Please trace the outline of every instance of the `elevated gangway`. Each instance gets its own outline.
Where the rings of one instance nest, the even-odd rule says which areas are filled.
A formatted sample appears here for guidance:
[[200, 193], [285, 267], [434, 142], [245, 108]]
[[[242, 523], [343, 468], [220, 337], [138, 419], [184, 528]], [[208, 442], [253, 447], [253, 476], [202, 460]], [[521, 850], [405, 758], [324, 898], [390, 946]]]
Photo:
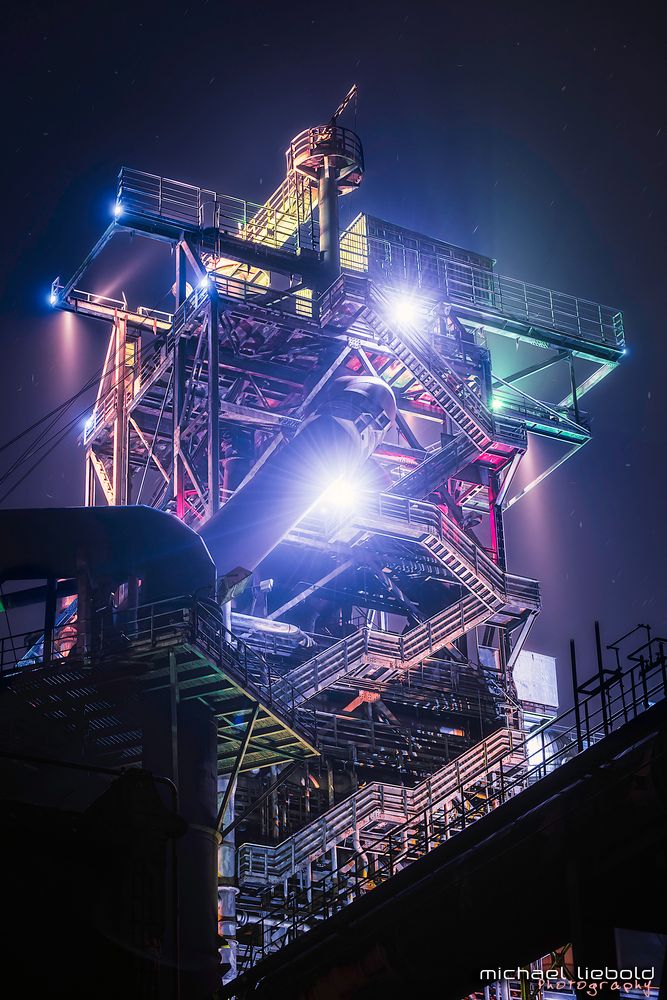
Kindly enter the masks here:
[[[474, 627], [502, 612], [537, 613], [540, 607], [538, 583], [534, 581], [503, 572], [478, 545], [434, 505], [386, 494], [371, 498], [346, 520], [345, 528], [361, 533], [345, 539], [359, 543], [364, 536], [375, 535], [397, 538], [417, 545], [434, 558], [468, 591], [467, 595], [402, 635], [364, 627], [287, 673], [286, 678], [296, 691], [299, 704], [304, 703], [343, 677], [365, 677], [381, 670], [385, 680], [410, 670], [426, 657], [437, 652]], [[340, 536], [336, 532], [303, 524], [289, 533], [291, 539], [304, 540], [308, 531], [333, 540]]]
[[524, 760], [525, 735], [515, 730], [501, 729], [452, 761], [412, 788], [374, 781], [366, 785], [277, 846], [244, 843], [239, 851], [238, 864], [239, 885], [244, 886], [249, 884], [268, 885], [282, 882], [353, 838], [373, 839], [369, 829], [382, 823], [384, 836], [390, 829], [421, 817], [426, 808], [434, 809], [443, 819], [461, 808], [467, 794], [474, 790], [477, 795], [482, 782], [491, 787], [499, 781], [498, 768], [501, 759], [508, 772]]
[[[648, 642], [627, 656], [627, 664], [613, 671], [600, 668], [599, 677], [578, 688], [574, 707], [530, 734], [530, 749], [521, 736], [518, 743], [512, 743], [511, 730], [500, 731], [437, 772], [443, 798], [424, 782], [408, 793], [420, 807], [401, 823], [399, 818], [405, 799], [391, 797], [385, 826], [381, 782], [355, 793], [369, 797], [360, 810], [367, 816], [375, 807], [377, 821], [375, 836], [362, 834], [350, 850], [340, 846], [346, 820], [356, 822], [352, 806], [356, 795], [343, 801], [314, 823], [276, 847], [249, 844], [242, 848], [242, 901], [259, 933], [244, 939], [240, 972], [292, 942], [391, 879], [405, 867], [436, 850], [511, 800], [516, 808], [529, 788], [534, 790], [528, 806], [534, 806], [541, 781], [580, 755], [593, 754], [599, 762], [605, 741], [627, 727], [632, 728], [640, 717], [657, 711], [656, 703], [665, 700], [667, 678], [665, 641], [649, 634]], [[456, 791], [451, 783], [457, 762], [466, 775]], [[267, 880], [271, 888], [258, 894], [258, 881]], [[497, 739], [492, 761], [488, 747]], [[503, 754], [499, 747], [509, 739], [510, 744]], [[327, 855], [326, 847], [336, 845]]]
[[615, 308], [499, 274], [489, 266], [446, 255], [436, 242], [423, 236], [423, 246], [413, 248], [400, 243], [390, 231], [399, 232], [399, 227], [390, 227], [386, 238], [368, 234], [374, 219], [360, 214], [343, 235], [342, 240], [344, 266], [350, 274], [366, 274], [376, 285], [405, 294], [406, 289], [432, 303], [443, 301], [453, 305], [458, 319], [472, 329], [482, 329], [536, 344], [572, 351], [575, 356], [594, 361], [617, 363], [622, 355], [625, 343], [622, 311]]

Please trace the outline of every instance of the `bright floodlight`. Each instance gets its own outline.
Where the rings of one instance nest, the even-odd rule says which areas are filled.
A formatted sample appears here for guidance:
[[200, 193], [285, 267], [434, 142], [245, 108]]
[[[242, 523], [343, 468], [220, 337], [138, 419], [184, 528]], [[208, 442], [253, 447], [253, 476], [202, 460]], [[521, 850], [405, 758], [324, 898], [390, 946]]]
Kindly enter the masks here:
[[123, 208], [120, 203], [116, 202], [113, 208], [113, 212], [114, 218], [119, 218], [123, 213]]
[[391, 313], [393, 321], [401, 325], [417, 324], [419, 320], [419, 304], [413, 296], [408, 295], [396, 296], [392, 303]]
[[52, 291], [49, 296], [49, 304], [54, 307], [57, 302], [57, 297], [56, 293]]
[[332, 482], [322, 495], [320, 502], [321, 506], [324, 511], [335, 511], [340, 512], [352, 510], [359, 498], [359, 489], [357, 484], [352, 479], [345, 476], [340, 476]]
[[504, 401], [496, 396], [492, 398], [491, 405], [492, 410], [499, 411], [503, 409], [504, 405]]
[[199, 281], [199, 288], [204, 289], [208, 287], [210, 279], [209, 273], [204, 274]]

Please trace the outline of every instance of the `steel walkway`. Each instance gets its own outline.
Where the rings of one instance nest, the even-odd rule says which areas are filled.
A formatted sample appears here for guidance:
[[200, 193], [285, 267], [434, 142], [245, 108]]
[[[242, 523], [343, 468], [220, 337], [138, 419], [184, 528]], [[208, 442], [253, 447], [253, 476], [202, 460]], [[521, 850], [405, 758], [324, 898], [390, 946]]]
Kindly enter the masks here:
[[[606, 739], [635, 724], [639, 717], [656, 711], [656, 702], [664, 702], [667, 685], [666, 640], [649, 636], [648, 641], [627, 656], [627, 664], [610, 671], [600, 667], [597, 676], [578, 688], [574, 707], [530, 734], [530, 745], [514, 741], [513, 730], [501, 730], [438, 772], [437, 785], [423, 782], [410, 792], [401, 788], [398, 800], [382, 786], [367, 786], [278, 847], [246, 846], [240, 871], [243, 906], [252, 908], [254, 880], [272, 883], [262, 897], [255, 893], [250, 922], [259, 925], [259, 937], [246, 944], [240, 972], [289, 943], [392, 878], [413, 861], [417, 861], [504, 804], [525, 792], [583, 753], [598, 754]], [[365, 831], [350, 850], [337, 848], [325, 857], [327, 848], [341, 843], [347, 820], [350, 835], [358, 817], [370, 815], [374, 806], [379, 831], [371, 832], [372, 819], [367, 819]], [[455, 790], [451, 783], [457, 763], [463, 779]], [[313, 863], [323, 871], [317, 879], [311, 878]], [[415, 811], [405, 804], [411, 793]], [[606, 648], [618, 654], [618, 642]], [[593, 770], [604, 774], [605, 766]], [[389, 794], [387, 805], [381, 795]], [[407, 819], [399, 818], [402, 809]]]
[[371, 282], [369, 307], [363, 313], [364, 320], [374, 332], [379, 342], [387, 346], [409, 369], [477, 449], [482, 452], [494, 442], [493, 416], [480, 397], [454, 371], [443, 356], [433, 350], [427, 338], [412, 324], [403, 322], [397, 327], [388, 320], [392, 310], [391, 300], [385, 291]]
[[502, 729], [478, 744], [412, 788], [375, 781], [367, 785], [332, 808], [309, 825], [276, 846], [244, 843], [239, 850], [238, 871], [240, 885], [251, 883], [264, 885], [283, 881], [353, 838], [355, 839], [371, 826], [384, 824], [384, 836], [393, 828], [422, 816], [426, 808], [436, 809], [444, 817], [458, 811], [466, 798], [483, 783], [489, 786], [497, 782], [499, 761], [508, 768], [524, 760], [524, 734], [508, 729]]
[[[468, 631], [503, 611], [537, 611], [540, 607], [538, 582], [502, 572], [484, 551], [434, 505], [388, 494], [383, 494], [368, 501], [359, 512], [355, 512], [345, 526], [357, 532], [354, 541], [358, 543], [371, 535], [384, 536], [414, 543], [439, 562], [468, 592], [466, 596], [402, 635], [365, 627], [336, 643], [328, 649], [288, 672], [284, 678], [297, 693], [297, 704], [303, 704], [342, 677], [364, 677], [380, 670], [384, 681], [409, 669], [453, 642]], [[291, 532], [289, 538], [298, 538], [313, 527], [309, 525]], [[320, 529], [315, 531], [333, 541], [337, 533]], [[345, 541], [350, 542], [349, 531]]]

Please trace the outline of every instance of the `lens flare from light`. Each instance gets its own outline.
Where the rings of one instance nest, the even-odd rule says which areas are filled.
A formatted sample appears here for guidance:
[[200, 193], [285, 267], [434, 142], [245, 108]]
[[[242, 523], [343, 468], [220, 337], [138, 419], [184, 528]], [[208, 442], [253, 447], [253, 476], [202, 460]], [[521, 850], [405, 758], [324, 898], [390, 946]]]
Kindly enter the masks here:
[[123, 207], [120, 203], [116, 202], [113, 207], [113, 216], [117, 219], [121, 217], [123, 213]]
[[420, 314], [419, 303], [413, 296], [407, 295], [402, 295], [394, 298], [392, 302], [391, 311], [392, 320], [399, 325], [414, 325], [418, 324]]
[[347, 476], [340, 476], [333, 481], [321, 496], [320, 507], [323, 512], [334, 512], [341, 513], [352, 510], [358, 502], [360, 493], [357, 483]]

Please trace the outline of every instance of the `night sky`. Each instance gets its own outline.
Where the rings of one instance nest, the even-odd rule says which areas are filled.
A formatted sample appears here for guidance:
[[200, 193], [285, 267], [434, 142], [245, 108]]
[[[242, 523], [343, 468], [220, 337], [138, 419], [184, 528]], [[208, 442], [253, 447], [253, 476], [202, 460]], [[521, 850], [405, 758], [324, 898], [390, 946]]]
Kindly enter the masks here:
[[[50, 281], [73, 271], [108, 224], [118, 168], [125, 164], [261, 202], [283, 177], [285, 147], [294, 133], [328, 118], [353, 81], [360, 87], [357, 127], [365, 147], [367, 173], [361, 192], [345, 205], [345, 219], [362, 210], [498, 258], [499, 272], [624, 309], [629, 353], [622, 366], [588, 396], [584, 407], [593, 415], [594, 442], [507, 514], [510, 569], [541, 579], [544, 608], [528, 646], [564, 660], [568, 638], [581, 639], [582, 674], [592, 670], [592, 621], [598, 617], [608, 640], [641, 621], [667, 627], [664, 519], [667, 337], [664, 330], [667, 133], [664, 34], [658, 13], [640, 4], [361, 3], [349, 5], [310, 4], [191, 2], [187, 3], [52, 4], [24, 2], [3, 15], [3, 226], [0, 304], [1, 444], [79, 388], [102, 363], [107, 330], [97, 323], [50, 312], [47, 303]], [[83, 457], [74, 432], [2, 503], [13, 506], [78, 504], [83, 501]], [[117, 271], [101, 272], [96, 291], [138, 293], [136, 262], [126, 241]], [[21, 450], [0, 451], [0, 475]], [[26, 469], [0, 485], [0, 497]], [[90, 395], [73, 405], [74, 418]]]

